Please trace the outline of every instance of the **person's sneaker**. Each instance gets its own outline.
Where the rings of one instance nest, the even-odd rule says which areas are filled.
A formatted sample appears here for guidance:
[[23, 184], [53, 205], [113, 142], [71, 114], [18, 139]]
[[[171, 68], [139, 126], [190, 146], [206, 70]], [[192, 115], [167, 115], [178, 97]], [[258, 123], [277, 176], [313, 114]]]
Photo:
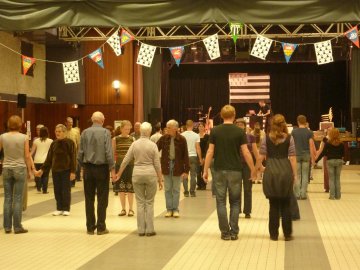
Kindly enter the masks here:
[[110, 232], [108, 231], [110, 230], [106, 229], [102, 231], [97, 231], [97, 235], [102, 235], [107, 234]]
[[245, 218], [250, 219], [251, 217], [251, 215], [249, 214], [245, 214]]
[[51, 214], [54, 216], [59, 216], [63, 214], [63, 211], [62, 211], [56, 210], [58, 211], [55, 211]]
[[145, 233], [139, 233], [137, 234], [141, 237], [145, 236]]
[[27, 229], [22, 228], [14, 230], [15, 235], [16, 234], [21, 234], [26, 233], [29, 231]]
[[189, 192], [187, 191], [185, 191], [184, 194], [185, 197], [189, 197]]
[[231, 240], [231, 238], [230, 234], [228, 234], [222, 233], [221, 235], [221, 239], [226, 241]]
[[278, 241], [278, 236], [270, 236], [270, 239], [273, 241]]
[[165, 215], [166, 218], [171, 217], [172, 217], [173, 213], [172, 211], [167, 211], [167, 213]]
[[70, 214], [70, 212], [68, 211], [63, 211], [62, 215], [65, 216], [69, 216]]
[[6, 234], [10, 234], [12, 231], [11, 229], [4, 229]]
[[87, 231], [87, 234], [90, 235], [94, 235], [94, 231]]
[[180, 216], [178, 211], [174, 211], [173, 214], [174, 219], [175, 218], [179, 218]]
[[238, 235], [234, 235], [236, 234], [230, 236], [231, 240], [236, 241], [234, 240], [238, 240]]
[[196, 193], [195, 192], [191, 192], [190, 195], [192, 197], [196, 197]]
[[156, 232], [152, 232], [150, 233], [146, 233], [146, 236], [151, 237], [151, 236], [155, 236], [156, 234]]

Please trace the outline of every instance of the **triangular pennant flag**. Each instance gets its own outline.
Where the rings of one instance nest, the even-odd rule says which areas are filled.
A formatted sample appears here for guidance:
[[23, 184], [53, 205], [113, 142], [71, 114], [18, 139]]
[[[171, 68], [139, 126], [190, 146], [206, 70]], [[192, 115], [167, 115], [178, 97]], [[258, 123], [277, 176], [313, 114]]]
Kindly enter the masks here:
[[23, 71], [23, 75], [27, 75], [26, 74], [33, 64], [35, 63], [36, 59], [34, 58], [22, 55], [21, 54], [22, 58], [22, 63]]
[[244, 26], [243, 25], [242, 23], [230, 23], [230, 29], [232, 38], [235, 44], [238, 38], [240, 29]]
[[118, 31], [116, 31], [106, 42], [112, 47], [116, 55], [117, 56], [121, 55], [120, 36], [119, 38]]
[[177, 65], [178, 66], [179, 66], [184, 50], [184, 46], [180, 46], [178, 47], [173, 47], [169, 48], [170, 51]]
[[219, 48], [218, 35], [216, 34], [213, 35], [208, 37], [203, 40], [203, 42], [206, 48], [211, 60], [215, 59], [219, 57], [220, 57], [220, 52]]
[[157, 47], [153, 46], [142, 43], [140, 49], [137, 59], [137, 64], [142, 65], [148, 67], [152, 66], [151, 65], [155, 54], [156, 48]]
[[332, 52], [332, 48], [330, 40], [326, 41], [317, 43], [314, 44], [316, 56], [317, 61], [318, 65], [329, 63], [334, 61], [333, 58]]
[[255, 57], [265, 60], [270, 48], [273, 41], [273, 40], [267, 38], [262, 36], [258, 35], [256, 39], [255, 43], [250, 54]]
[[121, 46], [122, 46], [131, 41], [135, 39], [134, 38], [129, 32], [124, 29], [122, 29], [121, 34]]
[[63, 63], [63, 67], [64, 77], [65, 84], [80, 82], [79, 69], [78, 65], [78, 61], [74, 61], [70, 62], [67, 62]]
[[354, 26], [354, 27], [347, 31], [344, 35], [346, 35], [346, 37], [350, 40], [359, 48], [359, 43], [358, 30], [357, 26]]
[[293, 53], [297, 47], [298, 46], [297, 44], [287, 43], [281, 43], [282, 45], [285, 57], [287, 63], [289, 62], [291, 57]]
[[104, 68], [103, 60], [102, 55], [102, 51], [100, 48], [96, 50], [89, 54], [88, 57], [98, 64], [101, 68]]

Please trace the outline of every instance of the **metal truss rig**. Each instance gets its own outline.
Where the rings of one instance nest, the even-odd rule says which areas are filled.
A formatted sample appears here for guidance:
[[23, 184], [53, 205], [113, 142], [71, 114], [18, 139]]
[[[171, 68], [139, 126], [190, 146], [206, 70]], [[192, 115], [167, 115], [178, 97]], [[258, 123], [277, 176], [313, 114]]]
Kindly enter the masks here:
[[[239, 33], [239, 39], [254, 39], [258, 35], [264, 35], [269, 38], [274, 39], [279, 39], [300, 38], [304, 40], [312, 38], [334, 38], [340, 36], [355, 25], [348, 23], [333, 23], [329, 24], [295, 24], [291, 25], [275, 24], [253, 25], [255, 24], [244, 24]], [[217, 33], [220, 39], [227, 39], [231, 38], [230, 26], [228, 22], [224, 24], [212, 24], [190, 25], [163, 27], [123, 27], [138, 40], [144, 41], [147, 40], [197, 40], [202, 39]], [[103, 41], [108, 39], [119, 27], [108, 28], [96, 27], [69, 27], [65, 26], [58, 28], [58, 34], [60, 39], [71, 42], [94, 41]]]

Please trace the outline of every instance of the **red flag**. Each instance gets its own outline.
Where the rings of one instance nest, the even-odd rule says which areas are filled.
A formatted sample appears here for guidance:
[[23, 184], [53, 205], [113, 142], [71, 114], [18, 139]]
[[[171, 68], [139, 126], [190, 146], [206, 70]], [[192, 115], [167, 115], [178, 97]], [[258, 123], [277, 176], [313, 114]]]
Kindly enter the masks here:
[[23, 75], [26, 75], [27, 72], [35, 62], [36, 60], [35, 58], [29, 57], [22, 55], [22, 61], [23, 71]]
[[354, 27], [347, 31], [344, 35], [350, 40], [359, 48], [359, 43], [358, 30], [356, 25], [355, 27]]
[[127, 43], [133, 40], [134, 38], [129, 32], [123, 29], [122, 29], [121, 33], [121, 37], [120, 39], [121, 47]]

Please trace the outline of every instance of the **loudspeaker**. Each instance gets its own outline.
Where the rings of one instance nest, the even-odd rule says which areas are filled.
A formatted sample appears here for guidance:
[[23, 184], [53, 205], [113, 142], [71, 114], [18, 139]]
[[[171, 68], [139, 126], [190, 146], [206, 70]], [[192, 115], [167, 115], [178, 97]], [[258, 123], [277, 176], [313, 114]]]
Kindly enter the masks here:
[[151, 108], [150, 121], [150, 123], [154, 125], [159, 122], [162, 122], [163, 118], [162, 120], [162, 108]]
[[17, 99], [17, 107], [20, 108], [26, 108], [27, 99], [27, 95], [25, 94], [18, 94]]

